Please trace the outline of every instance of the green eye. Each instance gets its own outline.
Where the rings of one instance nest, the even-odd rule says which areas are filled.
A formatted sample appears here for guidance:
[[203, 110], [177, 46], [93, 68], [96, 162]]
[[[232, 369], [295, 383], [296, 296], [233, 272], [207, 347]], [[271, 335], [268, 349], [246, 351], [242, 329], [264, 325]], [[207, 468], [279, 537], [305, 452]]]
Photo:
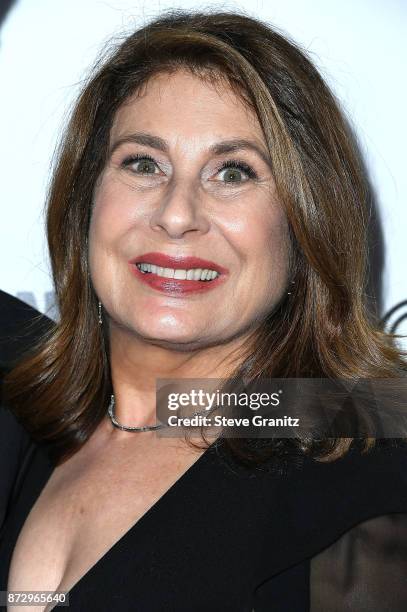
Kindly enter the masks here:
[[242, 182], [242, 175], [241, 171], [236, 168], [228, 168], [221, 171], [224, 172], [223, 177], [225, 181], [226, 182], [231, 183]]
[[223, 174], [223, 182], [229, 185], [232, 184], [244, 183], [251, 179], [256, 179], [257, 175], [253, 169], [249, 165], [242, 161], [236, 160], [228, 160], [219, 168], [218, 172]]
[[138, 162], [137, 161], [136, 167], [138, 167], [138, 171], [142, 172], [143, 173], [154, 173], [155, 168], [154, 163], [148, 160], [143, 160]]
[[155, 174], [155, 170], [157, 167], [156, 163], [153, 158], [147, 155], [134, 155], [126, 158], [123, 162], [123, 166], [128, 167], [132, 167], [132, 171], [138, 174]]

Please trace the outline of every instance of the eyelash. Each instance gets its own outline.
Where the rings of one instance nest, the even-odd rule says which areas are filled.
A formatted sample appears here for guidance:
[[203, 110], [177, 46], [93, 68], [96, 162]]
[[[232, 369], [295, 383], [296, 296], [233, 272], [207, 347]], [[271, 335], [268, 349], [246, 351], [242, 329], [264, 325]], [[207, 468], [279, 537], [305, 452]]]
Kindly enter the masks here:
[[[249, 180], [254, 180], [258, 178], [257, 173], [253, 169], [253, 168], [243, 161], [238, 159], [233, 159], [223, 162], [217, 169], [217, 174], [223, 170], [231, 168], [235, 168], [244, 172], [247, 176]], [[153, 157], [147, 154], [136, 154], [126, 158], [123, 162], [122, 165], [126, 167], [135, 162], [143, 160], [148, 160], [152, 162], [157, 165], [157, 164]]]

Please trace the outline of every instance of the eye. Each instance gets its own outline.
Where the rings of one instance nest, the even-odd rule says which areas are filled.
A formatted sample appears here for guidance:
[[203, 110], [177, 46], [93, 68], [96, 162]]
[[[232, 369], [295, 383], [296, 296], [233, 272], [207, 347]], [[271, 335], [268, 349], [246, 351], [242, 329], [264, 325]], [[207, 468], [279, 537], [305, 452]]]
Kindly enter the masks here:
[[126, 157], [123, 161], [121, 165], [132, 170], [135, 174], [150, 175], [156, 174], [154, 169], [158, 169], [157, 163], [155, 161], [151, 156], [144, 154], [137, 154]]
[[[224, 182], [229, 185], [234, 184], [240, 184], [248, 181], [252, 179], [256, 179], [257, 175], [255, 171], [248, 164], [243, 161], [239, 160], [229, 160], [224, 162], [218, 170], [218, 173], [223, 173], [223, 178], [226, 179]], [[242, 175], [246, 176], [242, 180]]]

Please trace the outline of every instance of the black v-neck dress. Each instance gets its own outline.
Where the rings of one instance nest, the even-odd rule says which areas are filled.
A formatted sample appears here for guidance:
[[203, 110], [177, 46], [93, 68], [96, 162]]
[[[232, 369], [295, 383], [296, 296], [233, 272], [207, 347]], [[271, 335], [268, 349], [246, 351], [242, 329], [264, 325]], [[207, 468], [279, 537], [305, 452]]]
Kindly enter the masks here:
[[[286, 464], [271, 461], [261, 469], [246, 469], [231, 459], [219, 443], [211, 446], [138, 522], [130, 528], [69, 591], [69, 610], [88, 612], [201, 612], [405, 612], [407, 608], [407, 450], [405, 446], [380, 448], [364, 456], [354, 449], [343, 458], [331, 463], [319, 463], [307, 457], [295, 456]], [[25, 520], [53, 470], [45, 450], [32, 442], [8, 410], [0, 410], [0, 590], [6, 591], [12, 553]]]

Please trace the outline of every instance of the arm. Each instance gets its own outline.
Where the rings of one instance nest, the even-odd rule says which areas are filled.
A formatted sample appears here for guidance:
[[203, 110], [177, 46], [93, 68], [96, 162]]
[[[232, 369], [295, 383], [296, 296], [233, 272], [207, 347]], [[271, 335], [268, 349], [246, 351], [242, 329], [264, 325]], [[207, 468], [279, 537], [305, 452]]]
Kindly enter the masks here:
[[310, 568], [310, 612], [359, 612], [363, 610], [371, 612], [402, 612], [407, 610], [407, 514], [395, 513], [376, 517], [360, 523], [348, 531], [335, 542], [319, 554], [312, 558]]

